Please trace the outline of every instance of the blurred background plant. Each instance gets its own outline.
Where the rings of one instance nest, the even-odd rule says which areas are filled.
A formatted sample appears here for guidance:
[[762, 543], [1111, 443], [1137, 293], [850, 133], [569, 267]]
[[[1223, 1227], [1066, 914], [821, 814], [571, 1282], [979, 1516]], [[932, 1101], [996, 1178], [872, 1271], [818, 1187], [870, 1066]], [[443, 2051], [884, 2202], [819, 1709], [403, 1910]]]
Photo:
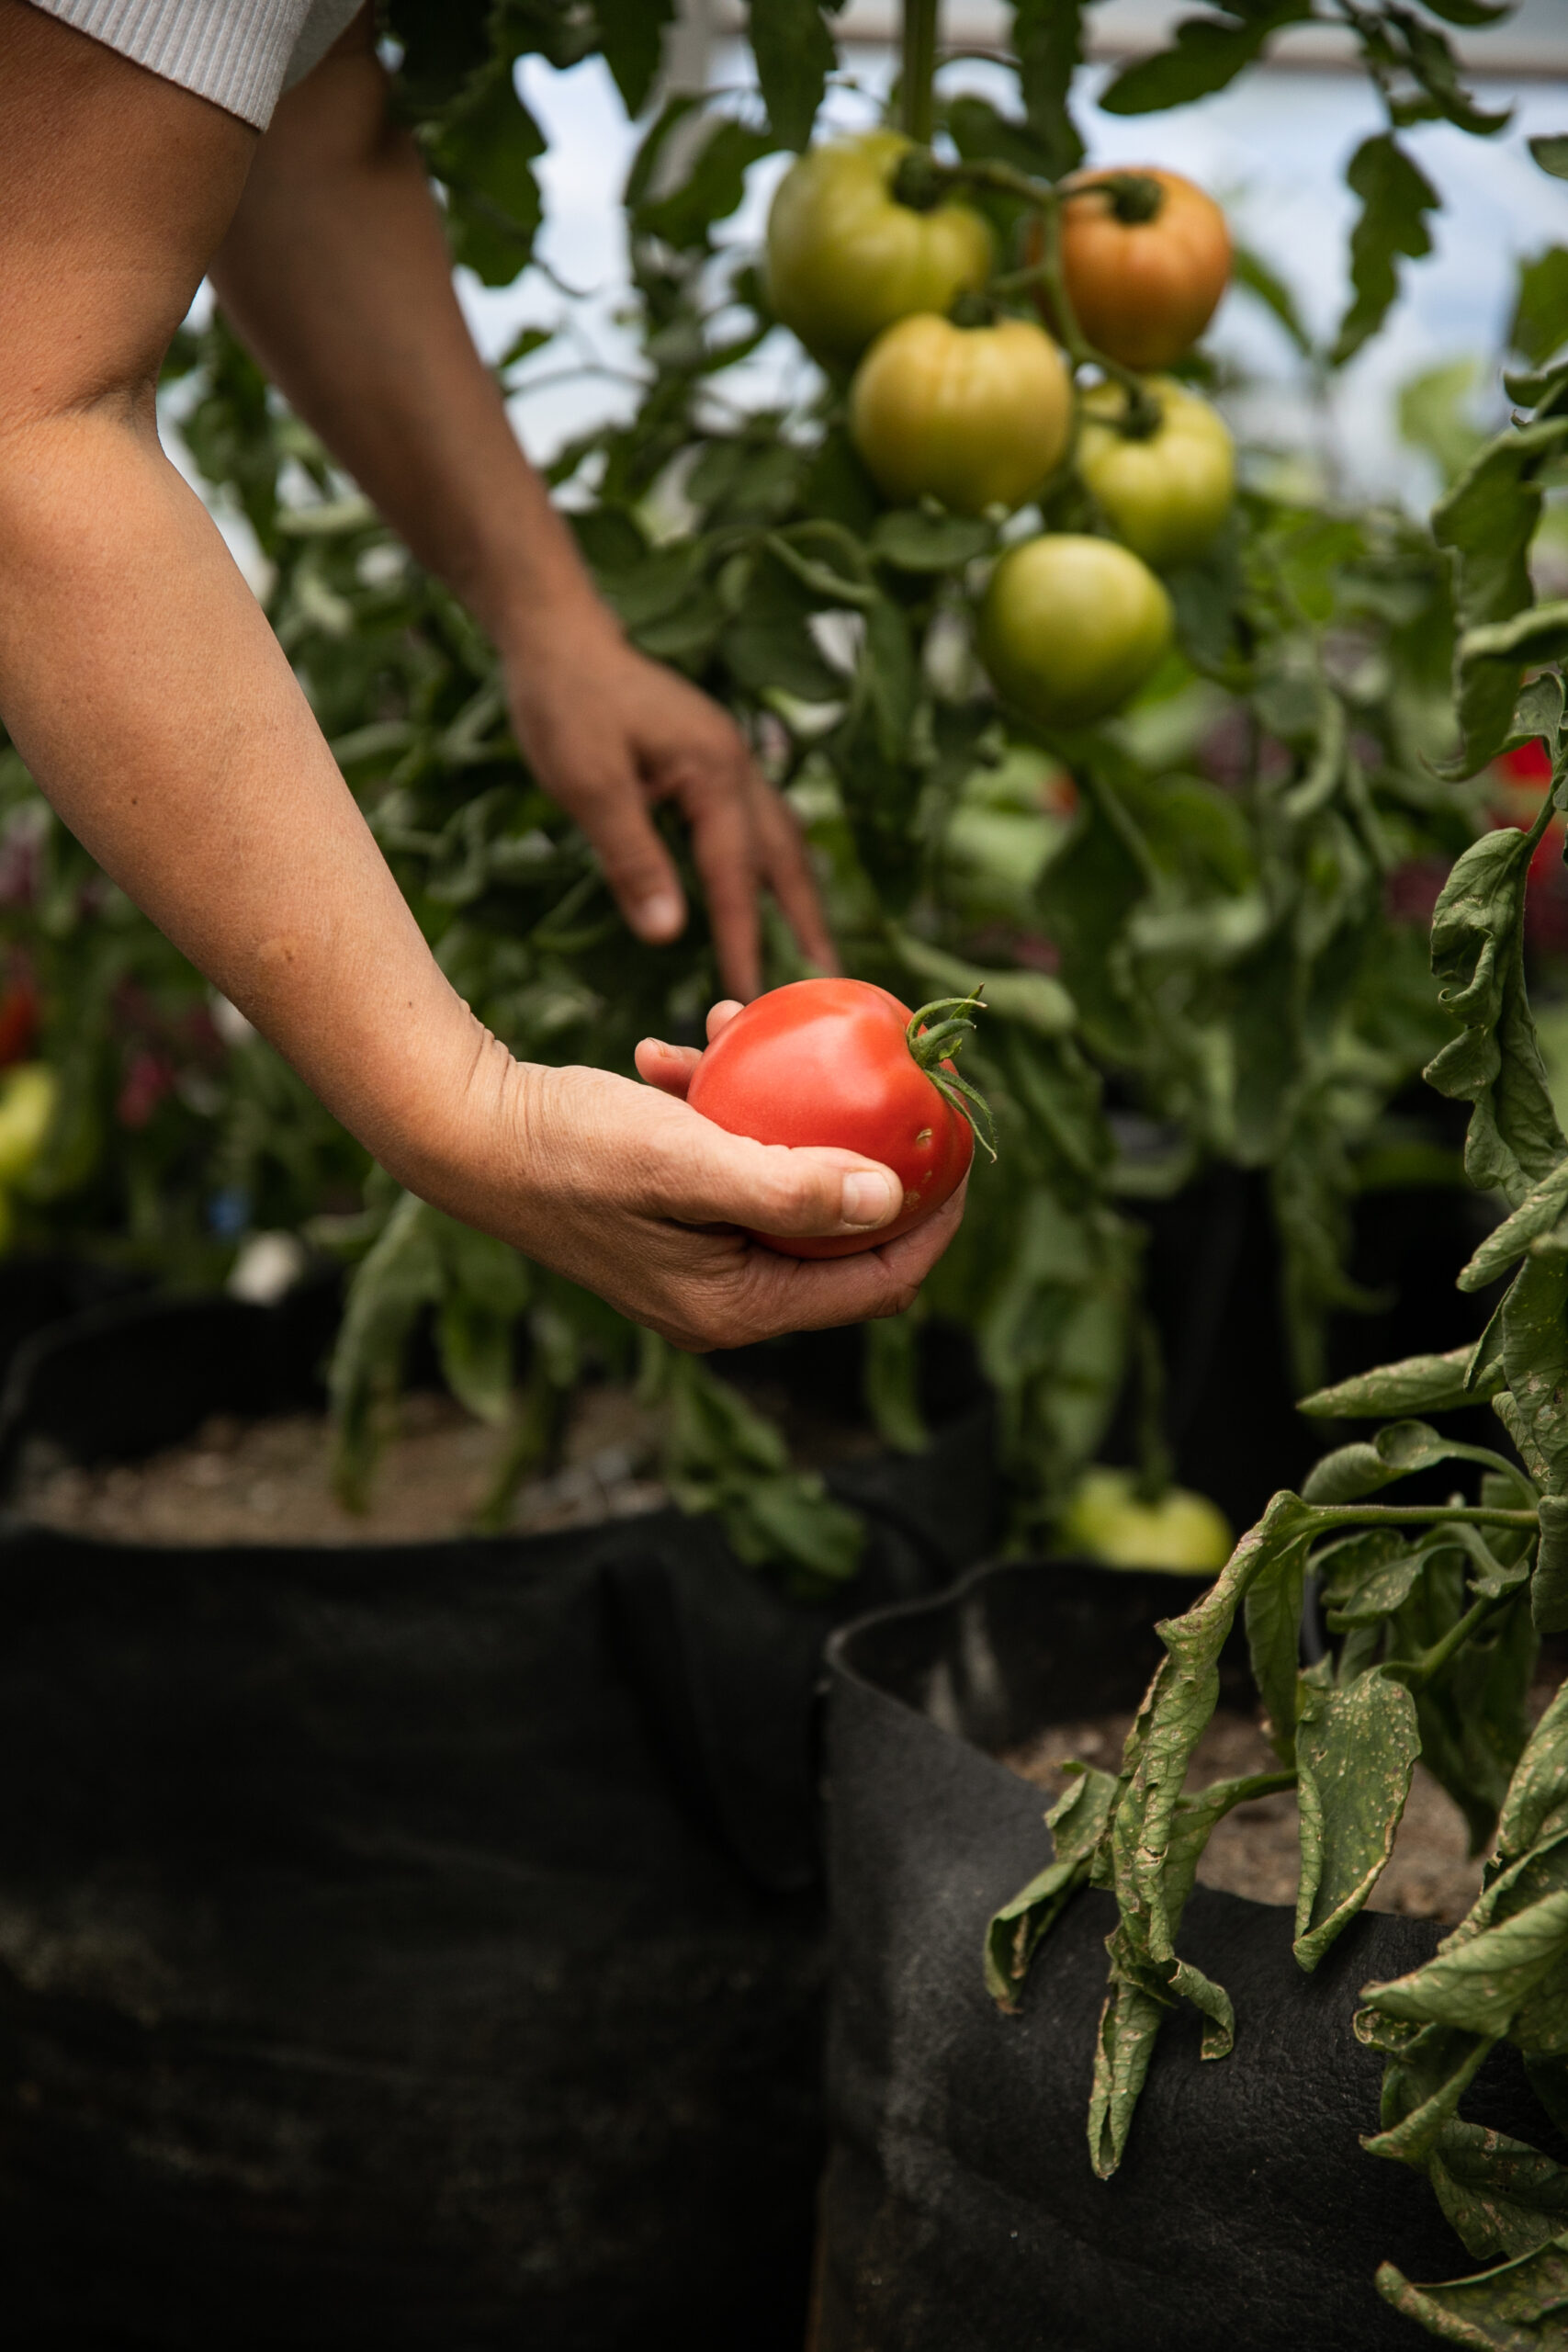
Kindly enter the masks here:
[[[970, 516], [881, 496], [846, 431], [844, 379], [812, 365], [774, 321], [758, 249], [759, 193], [826, 117], [865, 124], [899, 101], [886, 52], [835, 46], [844, 28], [811, 0], [755, 0], [745, 56], [669, 7], [392, 0], [383, 15], [399, 94], [439, 181], [473, 310], [542, 275], [547, 136], [524, 98], [543, 74], [607, 74], [636, 131], [624, 193], [626, 273], [611, 362], [583, 347], [585, 305], [558, 278], [558, 322], [517, 324], [494, 356], [502, 386], [539, 395], [556, 364], [588, 421], [547, 464], [602, 591], [637, 645], [686, 672], [733, 711], [807, 826], [847, 968], [914, 1001], [984, 982], [990, 1013], [970, 1064], [996, 1106], [1002, 1149], [915, 1317], [866, 1333], [866, 1409], [888, 1444], [922, 1443], [913, 1341], [920, 1317], [964, 1326], [998, 1396], [1019, 1535], [1049, 1533], [1085, 1465], [1108, 1445], [1133, 1461], [1145, 1499], [1170, 1476], [1165, 1374], [1142, 1280], [1148, 1212], [1218, 1164], [1257, 1172], [1270, 1203], [1291, 1383], [1322, 1381], [1330, 1317], [1371, 1303], [1349, 1272], [1356, 1197], [1378, 1183], [1457, 1181], [1452, 1141], [1400, 1100], [1450, 1032], [1427, 969], [1427, 919], [1450, 861], [1488, 821], [1513, 822], [1509, 772], [1467, 779], [1453, 760], [1452, 623], [1445, 561], [1405, 504], [1368, 495], [1315, 439], [1280, 440], [1238, 357], [1195, 351], [1177, 369], [1246, 424], [1239, 495], [1206, 552], [1167, 571], [1176, 642], [1124, 708], [1090, 726], [1044, 727], [997, 699], [975, 651], [975, 605], [998, 549], [1049, 526], [1105, 528], [1070, 472], [1034, 508]], [[13, 751], [0, 749], [0, 1058], [53, 1072], [34, 1148], [6, 1168], [14, 1248], [72, 1250], [164, 1278], [262, 1295], [324, 1255], [354, 1269], [332, 1378], [345, 1494], [362, 1493], [423, 1325], [453, 1393], [498, 1433], [489, 1522], [555, 1445], [570, 1393], [586, 1376], [636, 1377], [665, 1410], [665, 1478], [684, 1507], [719, 1509], [742, 1554], [821, 1582], [853, 1568], [856, 1528], [738, 1392], [565, 1283], [394, 1191], [258, 1036], [184, 964], [51, 818]], [[446, 591], [423, 574], [209, 309], [198, 306], [165, 368], [165, 419], [237, 547], [377, 836], [453, 983], [519, 1056], [627, 1070], [641, 1035], [696, 1040], [716, 982], [702, 913], [673, 947], [642, 947], [621, 926], [585, 842], [536, 787], [510, 739], [493, 652]], [[1337, 379], [1389, 318], [1439, 200], [1411, 150], [1422, 124], [1516, 145], [1508, 111], [1468, 94], [1441, 27], [1504, 16], [1476, 0], [1430, 0], [1425, 10], [1346, 8], [1340, 24], [1383, 114], [1351, 155], [1350, 286], [1337, 324], [1313, 327], [1280, 270], [1243, 246], [1235, 277], [1325, 413]], [[1084, 156], [1079, 127], [1217, 106], [1299, 10], [1207, 17], [1107, 75], [1080, 48], [1100, 12], [1019, 0], [980, 57], [939, 62], [931, 91], [938, 157], [1055, 180]], [[1451, 484], [1502, 412], [1496, 361], [1427, 368], [1398, 401], [1411, 460]], [[1551, 245], [1520, 268], [1506, 341], [1532, 364], [1562, 339], [1568, 251]], [[1013, 191], [975, 188], [1006, 273], [1023, 258], [1031, 209]], [[1568, 957], [1562, 893], [1544, 866], [1531, 921], [1541, 956]], [[1533, 184], [1568, 230], [1558, 142], [1538, 141]], [[770, 981], [797, 976], [790, 941], [772, 928]], [[1165, 161], [1171, 124], [1135, 124], [1143, 151]], [[1553, 524], [1536, 560], [1563, 560]]]

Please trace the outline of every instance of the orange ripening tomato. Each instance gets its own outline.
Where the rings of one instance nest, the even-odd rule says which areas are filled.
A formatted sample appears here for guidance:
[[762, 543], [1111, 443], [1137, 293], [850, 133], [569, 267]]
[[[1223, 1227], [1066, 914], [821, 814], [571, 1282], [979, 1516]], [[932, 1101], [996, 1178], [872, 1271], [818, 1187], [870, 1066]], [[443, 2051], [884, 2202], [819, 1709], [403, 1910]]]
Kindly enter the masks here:
[[863, 1154], [891, 1169], [904, 1186], [905, 1208], [890, 1223], [862, 1235], [829, 1238], [751, 1236], [781, 1253], [801, 1258], [836, 1258], [881, 1246], [923, 1222], [953, 1194], [968, 1172], [975, 1144], [969, 1101], [985, 1120], [985, 1106], [963, 1084], [942, 1049], [954, 1050], [970, 1024], [953, 1015], [971, 1000], [942, 1000], [914, 1014], [886, 990], [866, 982], [838, 978], [800, 980], [764, 993], [739, 1012], [704, 1053], [685, 1098], [691, 1107], [729, 1132], [773, 1145], [834, 1147]]
[[[1142, 165], [1078, 173], [1064, 182], [1061, 223], [1062, 265], [1068, 296], [1083, 334], [1100, 352], [1139, 371], [1167, 368], [1187, 352], [1201, 334], [1225, 289], [1231, 266], [1231, 241], [1223, 210], [1204, 191], [1177, 173]], [[1037, 223], [1031, 239], [1031, 258], [1041, 253], [1041, 233]]]

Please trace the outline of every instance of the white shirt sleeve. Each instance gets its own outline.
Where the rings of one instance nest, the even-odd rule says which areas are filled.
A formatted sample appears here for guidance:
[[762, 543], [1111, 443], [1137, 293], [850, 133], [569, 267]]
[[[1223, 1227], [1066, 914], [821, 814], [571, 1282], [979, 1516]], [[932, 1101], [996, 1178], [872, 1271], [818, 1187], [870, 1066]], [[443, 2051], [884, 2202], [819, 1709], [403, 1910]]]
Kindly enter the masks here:
[[358, 11], [363, 0], [32, 0], [35, 5], [158, 75], [187, 89], [264, 130], [280, 95], [313, 67]]

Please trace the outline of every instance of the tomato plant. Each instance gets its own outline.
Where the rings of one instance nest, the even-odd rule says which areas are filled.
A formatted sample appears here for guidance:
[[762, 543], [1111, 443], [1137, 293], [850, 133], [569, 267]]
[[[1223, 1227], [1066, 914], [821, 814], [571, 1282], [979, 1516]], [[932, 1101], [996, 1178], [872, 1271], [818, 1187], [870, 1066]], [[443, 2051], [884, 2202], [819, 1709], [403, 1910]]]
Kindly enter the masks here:
[[1085, 483], [1104, 517], [1120, 538], [1147, 563], [1160, 569], [1200, 560], [1211, 548], [1229, 512], [1235, 490], [1235, 448], [1227, 427], [1212, 405], [1168, 379], [1158, 379], [1145, 388], [1158, 407], [1158, 421], [1152, 432], [1135, 435], [1122, 429], [1129, 407], [1126, 390], [1111, 382], [1093, 387], [1085, 395], [1077, 460]]
[[1056, 532], [1041, 536], [1008, 550], [993, 570], [981, 613], [977, 642], [982, 660], [998, 688], [1020, 711], [1047, 726], [1077, 726], [1105, 716], [1149, 674], [1172, 640], [1174, 615], [1167, 594], [1141, 559], [1109, 539]]
[[[995, 695], [976, 658], [987, 577], [1030, 538], [1083, 537], [1117, 561], [1077, 469], [1060, 465], [1014, 526], [880, 484], [852, 439], [841, 376], [887, 323], [875, 237], [900, 240], [899, 303], [979, 287], [1003, 321], [1047, 300], [1092, 445], [1098, 369], [1137, 405], [1137, 382], [1076, 315], [1063, 266], [1069, 230], [1100, 202], [1062, 189], [1085, 159], [1075, 117], [1079, 10], [1063, 6], [1056, 71], [1021, 16], [1006, 75], [934, 61], [935, 11], [912, 5], [898, 121], [854, 161], [852, 268], [836, 272], [827, 196], [773, 273], [728, 232], [753, 161], [790, 150], [807, 190], [823, 180], [813, 125], [834, 55], [830, 10], [779, 0], [753, 12], [760, 98], [685, 92], [656, 103], [660, 12], [389, 0], [403, 106], [446, 191], [455, 253], [492, 286], [516, 275], [538, 219], [538, 133], [517, 94], [521, 53], [566, 66], [598, 47], [646, 130], [626, 188], [638, 394], [557, 453], [549, 469], [599, 585], [633, 639], [723, 701], [809, 829], [847, 969], [903, 1001], [985, 988], [988, 1018], [964, 1060], [994, 1105], [1002, 1150], [924, 1302], [970, 1329], [997, 1394], [1020, 1531], [1049, 1527], [1139, 1377], [1141, 1205], [1217, 1160], [1265, 1174], [1297, 1383], [1319, 1379], [1328, 1319], [1360, 1297], [1347, 1273], [1352, 1204], [1388, 1108], [1446, 1035], [1395, 877], [1449, 865], [1485, 820], [1478, 791], [1432, 770], [1451, 749], [1450, 589], [1428, 532], [1394, 512], [1264, 485], [1237, 502], [1208, 548], [1169, 565], [1172, 650], [1105, 725]], [[655, 1370], [682, 1392], [681, 1495], [722, 1510], [749, 1558], [767, 1550], [748, 1491], [764, 1453], [703, 1365], [675, 1365], [587, 1295], [400, 1195], [51, 822], [10, 751], [0, 753], [0, 892], [5, 939], [32, 957], [61, 1112], [17, 1209], [23, 1237], [57, 1238], [212, 1281], [258, 1226], [302, 1228], [355, 1268], [333, 1383], [349, 1475], [364, 1477], [418, 1317], [428, 1316], [453, 1390], [498, 1430], [498, 1495], [549, 1446], [563, 1399], [588, 1367]], [[493, 652], [448, 594], [420, 571], [217, 320], [175, 343], [165, 396], [197, 469], [245, 516], [271, 569], [268, 613], [427, 936], [480, 1017], [521, 1056], [628, 1069], [637, 1036], [695, 1037], [716, 984], [705, 921], [657, 951], [626, 937], [583, 841], [542, 795], [509, 736]], [[1352, 297], [1325, 369], [1375, 332], [1412, 245], [1410, 107], [1466, 113], [1440, 32], [1371, 5], [1351, 24], [1393, 111], [1353, 158]], [[1189, 40], [1126, 67], [1103, 95], [1111, 112], [1155, 113], [1222, 85], [1257, 55], [1254, 29], [1206, 16], [1202, 90]], [[759, 394], [744, 365], [790, 310], [836, 372]], [[842, 1523], [811, 1507], [793, 1521], [793, 1556], [841, 1575], [853, 1558]], [[888, 1407], [908, 1326], [876, 1331], [871, 1402], [893, 1442], [914, 1442], [909, 1416]], [[554, 357], [539, 329], [502, 366], [508, 390]], [[799, 977], [775, 933], [769, 979]]]
[[849, 426], [854, 446], [882, 493], [897, 505], [932, 496], [955, 514], [973, 516], [994, 503], [1012, 510], [1041, 491], [1068, 447], [1072, 401], [1068, 373], [1058, 346], [1039, 328], [1023, 320], [1005, 319], [993, 325], [962, 326], [927, 312], [906, 318], [883, 332], [859, 366], [850, 392]]
[[941, 1000], [913, 1013], [886, 990], [854, 979], [814, 978], [768, 991], [740, 1011], [705, 1053], [686, 1097], [692, 1107], [730, 1132], [769, 1144], [829, 1146], [861, 1152], [893, 1169], [904, 1187], [904, 1206], [893, 1222], [862, 1238], [823, 1238], [756, 1236], [786, 1255], [816, 1259], [843, 1256], [882, 1245], [922, 1223], [952, 1196], [969, 1171], [976, 1133], [987, 1134], [990, 1121], [984, 1104], [958, 1076], [950, 1057], [975, 1025], [962, 1016], [976, 1004], [973, 999]]
[[894, 130], [880, 130], [818, 146], [791, 166], [774, 196], [767, 232], [767, 289], [773, 311], [818, 357], [841, 364], [854, 361], [879, 331], [916, 312], [943, 313], [960, 293], [982, 287], [990, 272], [993, 250], [991, 233], [983, 217], [963, 202], [946, 201], [918, 209], [893, 193], [894, 175], [912, 142]]

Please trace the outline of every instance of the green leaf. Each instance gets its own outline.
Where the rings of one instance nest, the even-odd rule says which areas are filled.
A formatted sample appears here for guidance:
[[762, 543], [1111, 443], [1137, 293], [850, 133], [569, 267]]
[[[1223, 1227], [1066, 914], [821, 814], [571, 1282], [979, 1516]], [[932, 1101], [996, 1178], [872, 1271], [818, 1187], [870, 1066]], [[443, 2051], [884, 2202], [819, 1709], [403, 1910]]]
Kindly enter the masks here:
[[1073, 78], [1081, 61], [1081, 0], [1012, 0], [1012, 46], [1027, 121], [1037, 160], [1031, 168], [1052, 180], [1063, 176], [1083, 160], [1084, 145], [1068, 107]]
[[1480, 371], [1476, 361], [1464, 357], [1427, 370], [1401, 387], [1396, 408], [1401, 438], [1431, 456], [1446, 487], [1451, 487], [1464, 473], [1490, 436], [1473, 420], [1471, 413]]
[[1459, 1289], [1473, 1292], [1488, 1286], [1521, 1257], [1536, 1238], [1552, 1229], [1568, 1205], [1568, 1159], [1559, 1163], [1527, 1194], [1517, 1208], [1484, 1238], [1457, 1278]]
[[1559, 1495], [1543, 1495], [1538, 1503], [1540, 1529], [1537, 1563], [1531, 1579], [1531, 1615], [1536, 1630], [1543, 1634], [1568, 1631], [1568, 1498]]
[[1258, 56], [1276, 31], [1287, 25], [1307, 19], [1314, 13], [1309, 0], [1235, 0], [1224, 13], [1183, 18], [1178, 26], [1174, 46], [1127, 67], [1100, 97], [1100, 106], [1109, 113], [1127, 115], [1158, 111], [1190, 103], [1224, 87]]
[[1417, 1356], [1349, 1378], [1300, 1400], [1297, 1409], [1314, 1418], [1337, 1419], [1371, 1418], [1391, 1414], [1454, 1409], [1488, 1399], [1503, 1385], [1505, 1377], [1500, 1358], [1489, 1368], [1484, 1381], [1472, 1388], [1465, 1384], [1477, 1351], [1472, 1344], [1440, 1354]]
[[897, 510], [879, 517], [871, 534], [870, 544], [873, 555], [897, 569], [913, 573], [946, 573], [989, 550], [996, 534], [985, 521], [913, 508]]
[[1362, 1909], [1390, 1857], [1421, 1745], [1414, 1700], [1406, 1688], [1375, 1668], [1343, 1689], [1303, 1676], [1295, 1750], [1299, 1779], [1302, 1865], [1293, 1950], [1298, 1963], [1310, 1973], [1346, 1926]]
[[649, 96], [661, 64], [664, 33], [676, 19], [676, 0], [594, 0], [602, 50], [630, 118], [640, 113]]
[[1013, 2013], [1034, 1952], [1078, 1887], [1087, 1883], [1093, 1856], [1103, 1837], [1117, 1786], [1115, 1775], [1091, 1768], [1078, 1773], [1046, 1818], [1055, 1847], [1055, 1859], [988, 1921], [985, 1944], [985, 1978], [987, 1990], [1002, 2009]]
[[1568, 2239], [1551, 2241], [1517, 2260], [1478, 2276], [1442, 2284], [1415, 2285], [1392, 2263], [1383, 2263], [1376, 2276], [1377, 2291], [1400, 2313], [1422, 2325], [1430, 2335], [1479, 2352], [1549, 2352], [1562, 2341], [1564, 2312], [1568, 2310]]
[[1429, 2176], [1446, 2217], [1473, 2257], [1485, 2261], [1513, 2260], [1568, 2228], [1568, 2169], [1525, 2143], [1488, 2128], [1456, 2119], [1444, 2128], [1429, 2165]]
[[1513, 13], [1517, 0], [1422, 0], [1429, 13], [1452, 25], [1463, 28], [1483, 27], [1502, 21]]
[[744, 198], [746, 172], [752, 163], [772, 151], [776, 142], [769, 132], [753, 130], [743, 122], [726, 118], [716, 122], [693, 153], [683, 176], [676, 185], [641, 201], [632, 217], [637, 234], [655, 236], [680, 251], [706, 247], [714, 223], [732, 216]]
[[1418, 2029], [1385, 2018], [1376, 2009], [1363, 2009], [1354, 2017], [1357, 2038], [1388, 2056], [1382, 2093], [1382, 2131], [1362, 2142], [1370, 2153], [1424, 2170], [1446, 2129], [1454, 2119], [1459, 2102], [1494, 2045], [1494, 2040], [1439, 2024]]
[[350, 1508], [361, 1508], [382, 1438], [385, 1409], [400, 1386], [404, 1356], [421, 1311], [439, 1299], [443, 1286], [434, 1211], [411, 1194], [401, 1194], [384, 1229], [352, 1277], [329, 1373], [329, 1388], [335, 1428], [334, 1483]]
[[889, 925], [889, 939], [900, 962], [926, 988], [954, 995], [983, 994], [986, 1010], [1051, 1040], [1069, 1035], [1077, 1025], [1077, 1011], [1066, 989], [1047, 974], [1031, 971], [993, 971], [934, 946], [898, 926]]
[[1481, 1461], [1499, 1467], [1498, 1458], [1486, 1450], [1447, 1439], [1423, 1422], [1410, 1419], [1383, 1427], [1372, 1441], [1349, 1444], [1322, 1458], [1310, 1472], [1303, 1488], [1303, 1500], [1324, 1505], [1347, 1503], [1447, 1460]]
[[1430, 109], [1418, 104], [1407, 109], [1395, 106], [1394, 119], [1421, 119], [1431, 110], [1474, 136], [1492, 137], [1506, 128], [1513, 114], [1510, 107], [1491, 114], [1480, 107], [1460, 81], [1457, 62], [1446, 38], [1405, 9], [1390, 5], [1385, 7], [1384, 25], [1392, 23], [1403, 38], [1405, 66], [1430, 102]]
[[449, 193], [448, 223], [455, 257], [491, 286], [510, 284], [526, 264], [542, 214], [541, 198], [531, 164], [544, 152], [544, 137], [516, 93], [510, 59], [498, 56], [491, 69], [425, 138], [426, 157]]
[[748, 30], [769, 120], [779, 142], [799, 153], [807, 145], [829, 74], [836, 64], [835, 46], [818, 0], [750, 0], [748, 12]]
[[1167, 1651], [1129, 1736], [1109, 1838], [1119, 1922], [1109, 1940], [1112, 1988], [1102, 2018], [1089, 2120], [1090, 2155], [1099, 2177], [1107, 2177], [1120, 2163], [1160, 2020], [1173, 1999], [1188, 1999], [1204, 2015], [1203, 2053], [1218, 2057], [1230, 2046], [1230, 2006], [1224, 1991], [1176, 1954], [1174, 1939], [1204, 1838], [1239, 1783], [1188, 1800], [1179, 1795], [1189, 1762], [1217, 1701], [1219, 1655], [1254, 1582], [1280, 1569], [1271, 1614], [1280, 1621], [1288, 1613], [1278, 1583], [1290, 1581], [1314, 1521], [1311, 1508], [1292, 1495], [1275, 1496], [1260, 1522], [1243, 1538], [1214, 1584], [1181, 1619], [1162, 1622], [1157, 1630]]
[[1353, 1535], [1316, 1555], [1314, 1565], [1323, 1578], [1319, 1593], [1330, 1631], [1337, 1633], [1376, 1624], [1405, 1605], [1424, 1564], [1424, 1554], [1410, 1531], [1382, 1526]]
[[1500, 1189], [1516, 1207], [1568, 1151], [1556, 1118], [1525, 991], [1522, 943], [1522, 909], [1530, 845], [1529, 835], [1502, 828], [1475, 841], [1458, 859], [1438, 899], [1432, 924], [1432, 966], [1443, 1008], [1464, 1025], [1463, 1034], [1443, 1048], [1426, 1069], [1426, 1078], [1441, 1093], [1473, 1103], [1465, 1149], [1465, 1170], [1478, 1190]]
[[1455, 688], [1461, 738], [1461, 752], [1438, 772], [1454, 776], [1471, 774], [1502, 748], [1513, 713], [1518, 665], [1511, 668], [1492, 650], [1467, 661], [1463, 640], [1477, 629], [1510, 620], [1534, 602], [1528, 556], [1542, 507], [1539, 471], [1568, 438], [1568, 417], [1548, 417], [1521, 428], [1512, 428], [1490, 442], [1433, 514], [1433, 531], [1439, 546], [1451, 551], [1456, 620], [1461, 636], [1455, 661]]
[[1421, 170], [1389, 132], [1365, 140], [1347, 166], [1346, 182], [1363, 206], [1350, 238], [1350, 265], [1353, 298], [1340, 325], [1331, 355], [1331, 365], [1341, 366], [1359, 349], [1381, 325], [1398, 291], [1398, 258], [1420, 259], [1432, 250], [1425, 216], [1438, 207], [1439, 198]]
[[1568, 135], [1537, 135], [1527, 141], [1531, 156], [1542, 171], [1556, 177], [1568, 179]]
[[1508, 331], [1510, 345], [1536, 367], [1551, 358], [1568, 337], [1568, 249], [1555, 245], [1519, 266], [1517, 302]]
[[527, 1263], [508, 1245], [443, 1217], [435, 1229], [443, 1264], [445, 1289], [437, 1317], [436, 1337], [443, 1376], [458, 1401], [478, 1419], [500, 1427], [509, 1417], [512, 1402], [514, 1330], [527, 1305], [532, 1286]]
[[920, 1408], [919, 1392], [918, 1323], [908, 1314], [875, 1318], [863, 1326], [865, 1351], [863, 1391], [868, 1412], [879, 1435], [892, 1447], [910, 1454], [924, 1452], [931, 1436]]
[[1291, 288], [1255, 251], [1243, 245], [1233, 247], [1232, 270], [1233, 281], [1247, 289], [1267, 309], [1283, 329], [1292, 345], [1303, 358], [1313, 358], [1316, 346], [1301, 318]]
[[1512, 683], [1509, 693], [1510, 721], [1517, 696], [1519, 673], [1526, 665], [1559, 661], [1568, 655], [1568, 598], [1532, 606], [1503, 621], [1483, 625], [1466, 631], [1460, 640], [1459, 654], [1461, 665], [1495, 662], [1506, 665]]
[[1568, 1257], [1559, 1249], [1544, 1253], [1539, 1243], [1518, 1272], [1500, 1309], [1504, 1364], [1507, 1384], [1494, 1405], [1537, 1484], [1545, 1490], [1561, 1494], [1568, 1486]]
[[776, 688], [807, 702], [837, 702], [848, 695], [849, 680], [822, 657], [809, 630], [808, 617], [819, 604], [775, 555], [761, 555], [751, 569], [739, 616], [724, 629], [720, 650], [739, 684], [754, 692]]
[[1251, 1670], [1265, 1709], [1269, 1736], [1284, 1762], [1292, 1763], [1298, 1692], [1302, 1609], [1306, 1545], [1304, 1539], [1277, 1550], [1252, 1578], [1245, 1600], [1245, 1620]]
[[1401, 1978], [1362, 1987], [1361, 1996], [1384, 2016], [1419, 2025], [1437, 2024], [1492, 2039], [1506, 2035], [1524, 2000], [1568, 1954], [1568, 1890], [1562, 1890], [1476, 1933], [1448, 1937], [1433, 1959]]

